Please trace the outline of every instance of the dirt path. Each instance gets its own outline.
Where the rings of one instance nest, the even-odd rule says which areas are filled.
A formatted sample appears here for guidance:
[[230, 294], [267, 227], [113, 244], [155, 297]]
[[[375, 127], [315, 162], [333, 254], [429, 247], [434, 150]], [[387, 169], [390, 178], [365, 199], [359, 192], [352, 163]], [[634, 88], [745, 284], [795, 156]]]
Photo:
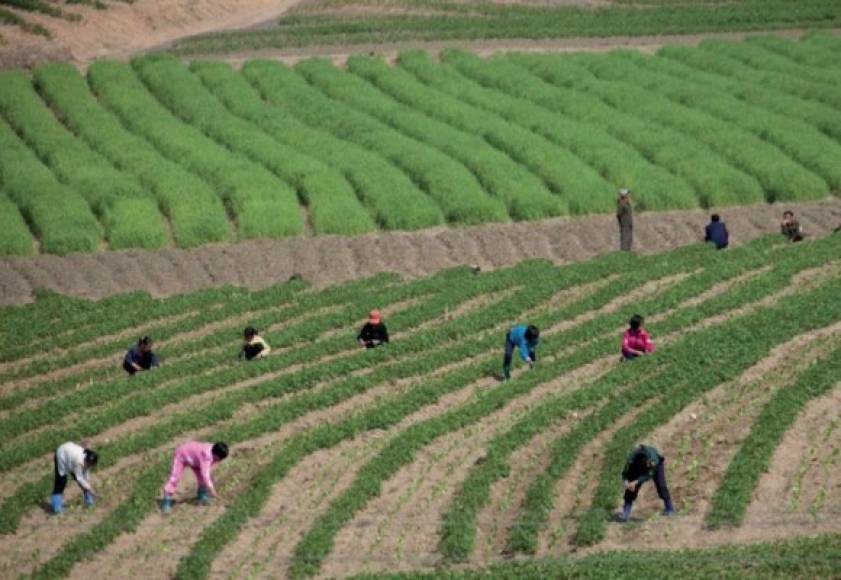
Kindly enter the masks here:
[[[195, 249], [137, 250], [63, 256], [42, 255], [30, 258], [0, 258], [0, 306], [31, 302], [35, 288], [47, 288], [65, 294], [96, 299], [131, 290], [146, 290], [154, 296], [164, 296], [227, 284], [260, 288], [285, 281], [296, 272], [318, 288], [388, 270], [411, 278], [461, 264], [477, 264], [486, 269], [511, 265], [525, 258], [542, 258], [557, 263], [587, 259], [615, 249], [618, 243], [615, 219], [611, 214], [573, 218], [558, 218], [535, 222], [457, 228], [439, 228], [417, 232], [380, 232], [357, 237], [328, 236], [210, 245]], [[841, 225], [841, 200], [835, 198], [820, 202], [748, 206], [721, 210], [735, 245], [778, 230], [778, 221], [785, 208], [796, 211], [808, 235], [821, 236]], [[640, 214], [637, 218], [635, 248], [642, 253], [654, 253], [697, 242], [708, 219], [708, 210]], [[140, 272], [129, 280], [121, 275], [126, 269]], [[519, 251], [523, 239], [532, 241]]]

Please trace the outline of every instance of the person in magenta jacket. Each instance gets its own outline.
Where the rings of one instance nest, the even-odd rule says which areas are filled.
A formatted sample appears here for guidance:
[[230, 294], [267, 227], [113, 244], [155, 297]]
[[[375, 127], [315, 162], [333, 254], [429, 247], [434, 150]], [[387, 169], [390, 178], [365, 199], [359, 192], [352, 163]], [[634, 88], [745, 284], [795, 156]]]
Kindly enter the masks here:
[[649, 333], [642, 327], [643, 317], [636, 313], [630, 320], [629, 327], [625, 332], [623, 336], [622, 349], [622, 360], [624, 361], [633, 359], [652, 352], [655, 350], [655, 346], [651, 339]]
[[169, 478], [164, 487], [164, 493], [162, 505], [162, 512], [168, 513], [172, 505], [172, 498], [181, 480], [185, 467], [190, 467], [196, 475], [198, 488], [197, 499], [202, 503], [207, 503], [210, 497], [218, 497], [211, 476], [211, 470], [213, 465], [222, 461], [228, 456], [229, 452], [227, 444], [223, 442], [211, 443], [192, 441], [181, 445], [176, 449]]

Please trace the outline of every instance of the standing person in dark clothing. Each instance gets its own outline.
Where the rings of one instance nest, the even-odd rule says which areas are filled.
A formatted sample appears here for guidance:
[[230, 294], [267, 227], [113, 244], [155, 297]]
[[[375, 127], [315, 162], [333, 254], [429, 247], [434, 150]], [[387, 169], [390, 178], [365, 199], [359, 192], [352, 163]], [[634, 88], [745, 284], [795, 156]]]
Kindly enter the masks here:
[[138, 343], [129, 349], [124, 358], [123, 367], [125, 371], [132, 375], [139, 371], [148, 370], [154, 367], [159, 367], [160, 363], [158, 357], [152, 350], [152, 340], [149, 336], [144, 336], [139, 339]]
[[659, 498], [664, 502], [664, 515], [674, 515], [675, 512], [665, 479], [665, 459], [655, 447], [640, 444], [629, 456], [622, 474], [625, 489], [623, 511], [618, 517], [622, 522], [627, 522], [630, 517], [633, 504], [643, 483], [653, 478]]
[[263, 338], [259, 336], [258, 331], [253, 327], [249, 327], [244, 328], [243, 335], [244, 342], [238, 358], [246, 357], [246, 360], [252, 360], [262, 358], [272, 351], [268, 344]]
[[794, 212], [786, 210], [783, 215], [783, 219], [781, 223], [781, 233], [791, 242], [798, 242], [803, 240], [803, 235], [802, 228], [798, 221], [794, 217]]
[[514, 349], [517, 349], [522, 360], [532, 368], [536, 361], [536, 351], [539, 341], [539, 330], [536, 326], [519, 324], [513, 327], [506, 335], [506, 341], [503, 368], [503, 379], [506, 380], [510, 379], [510, 375]]
[[729, 243], [729, 234], [727, 229], [725, 223], [720, 221], [720, 216], [717, 214], [712, 214], [710, 223], [705, 227], [705, 242], [710, 242], [714, 243], [717, 249], [723, 249], [728, 247]]
[[362, 328], [357, 338], [360, 345], [366, 348], [374, 348], [378, 346], [389, 342], [389, 337], [387, 329], [385, 325], [382, 321], [380, 310], [375, 309], [370, 312], [368, 322]]
[[627, 189], [620, 189], [617, 204], [617, 218], [620, 229], [620, 250], [625, 251], [631, 251], [633, 242], [633, 208], [630, 197], [630, 191]]

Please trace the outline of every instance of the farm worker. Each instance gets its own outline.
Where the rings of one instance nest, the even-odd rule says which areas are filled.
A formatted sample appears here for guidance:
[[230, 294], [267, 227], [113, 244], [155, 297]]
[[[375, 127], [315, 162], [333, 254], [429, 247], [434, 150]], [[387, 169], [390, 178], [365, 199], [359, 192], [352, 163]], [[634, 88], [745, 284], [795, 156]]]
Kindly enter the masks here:
[[536, 326], [519, 324], [510, 329], [506, 336], [506, 340], [503, 367], [503, 378], [506, 380], [510, 379], [511, 367], [514, 349], [517, 348], [521, 359], [532, 368], [536, 361], [536, 351], [539, 341], [539, 330]]
[[370, 310], [368, 322], [363, 326], [358, 335], [357, 339], [360, 345], [366, 348], [374, 348], [382, 344], [389, 342], [389, 337], [387, 329], [385, 325], [382, 321], [381, 313], [379, 309]]
[[224, 460], [230, 452], [225, 442], [210, 443], [192, 441], [181, 445], [176, 449], [169, 478], [164, 487], [164, 495], [162, 505], [162, 512], [168, 513], [172, 504], [172, 496], [175, 492], [181, 480], [185, 467], [190, 467], [196, 475], [197, 483], [197, 498], [200, 502], [205, 504], [209, 502], [209, 497], [218, 497], [211, 478], [211, 469], [213, 465]]
[[654, 343], [651, 341], [649, 333], [642, 327], [643, 317], [638, 314], [634, 314], [629, 322], [629, 327], [625, 332], [623, 336], [622, 349], [622, 361], [630, 360], [654, 351], [655, 347]]
[[51, 500], [52, 513], [58, 514], [63, 511], [63, 494], [66, 486], [68, 475], [72, 476], [83, 491], [85, 505], [89, 507], [94, 505], [94, 494], [90, 480], [90, 470], [98, 463], [98, 456], [96, 452], [72, 442], [66, 442], [57, 448], [54, 457], [54, 485]]
[[633, 504], [643, 483], [653, 478], [659, 498], [664, 501], [664, 515], [674, 515], [675, 511], [670, 497], [665, 478], [665, 459], [655, 447], [641, 444], [630, 453], [622, 474], [624, 482], [624, 501], [623, 510], [619, 517], [620, 521], [627, 522], [630, 516]]
[[271, 352], [271, 350], [267, 342], [262, 338], [254, 327], [249, 326], [244, 329], [243, 334], [244, 341], [240, 352], [238, 358], [244, 357], [248, 360], [252, 360], [262, 358]]
[[783, 213], [783, 219], [781, 223], [781, 232], [790, 242], [798, 242], [803, 240], [803, 235], [802, 228], [798, 221], [795, 219], [792, 211], [788, 210]]
[[617, 202], [617, 218], [620, 229], [620, 250], [629, 252], [632, 248], [633, 238], [633, 209], [630, 197], [630, 190], [624, 188], [619, 191], [619, 196]]
[[717, 214], [712, 214], [710, 223], [705, 227], [705, 242], [710, 242], [714, 243], [717, 249], [723, 249], [728, 247], [729, 243], [729, 234], [725, 224], [720, 221], [720, 216]]
[[124, 358], [123, 367], [125, 371], [132, 375], [139, 371], [148, 370], [154, 367], [159, 367], [159, 360], [156, 354], [152, 350], [153, 340], [147, 336], [143, 336], [138, 340], [137, 344], [131, 347], [127, 352]]

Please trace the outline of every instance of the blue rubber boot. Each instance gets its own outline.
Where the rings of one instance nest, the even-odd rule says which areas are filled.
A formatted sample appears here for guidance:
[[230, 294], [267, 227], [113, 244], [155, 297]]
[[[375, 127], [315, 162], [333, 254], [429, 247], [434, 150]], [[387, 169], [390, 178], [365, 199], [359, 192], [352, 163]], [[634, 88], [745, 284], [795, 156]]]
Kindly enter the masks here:
[[161, 503], [161, 509], [164, 514], [169, 513], [172, 505], [172, 501], [171, 497], [165, 494]]
[[84, 502], [87, 507], [93, 507], [95, 502], [93, 494], [87, 491], [85, 491], [84, 493], [83, 491], [84, 498]]
[[63, 496], [60, 494], [53, 494], [51, 497], [51, 502], [52, 510], [54, 514], [59, 514], [63, 512]]
[[667, 516], [671, 516], [676, 515], [676, 511], [673, 506], [671, 499], [669, 499], [664, 501], [664, 510], [663, 515]]
[[623, 522], [627, 522], [629, 521], [632, 509], [632, 504], [624, 504], [622, 513], [618, 515], [619, 521]]
[[207, 488], [203, 487], [199, 487], [197, 494], [197, 499], [200, 504], [205, 505], [210, 504], [210, 498], [208, 495]]

